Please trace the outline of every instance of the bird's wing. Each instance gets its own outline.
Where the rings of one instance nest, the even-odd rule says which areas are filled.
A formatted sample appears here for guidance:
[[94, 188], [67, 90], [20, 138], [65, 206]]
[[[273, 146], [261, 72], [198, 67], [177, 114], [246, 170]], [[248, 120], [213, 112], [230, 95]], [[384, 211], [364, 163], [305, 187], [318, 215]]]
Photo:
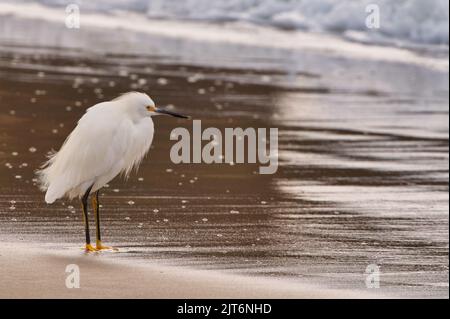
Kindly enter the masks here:
[[[120, 135], [126, 134], [121, 128], [128, 125], [125, 119], [105, 105], [101, 106], [99, 103], [98, 107], [91, 108], [79, 121], [77, 126], [68, 137], [58, 153], [54, 154], [47, 163], [46, 167], [39, 172], [42, 187], [47, 189], [46, 202], [52, 202], [80, 185], [89, 184], [86, 188], [92, 185], [97, 178], [106, 174], [113, 169], [122, 158], [126, 149], [126, 139]], [[83, 195], [71, 192], [71, 197], [79, 196]]]

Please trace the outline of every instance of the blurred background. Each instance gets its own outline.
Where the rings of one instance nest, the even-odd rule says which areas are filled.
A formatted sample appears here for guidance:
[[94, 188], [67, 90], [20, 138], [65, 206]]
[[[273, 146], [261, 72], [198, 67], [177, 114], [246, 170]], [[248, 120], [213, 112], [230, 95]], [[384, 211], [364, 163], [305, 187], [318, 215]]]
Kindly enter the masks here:
[[[145, 91], [160, 105], [202, 119], [202, 127], [278, 127], [280, 166], [275, 175], [258, 175], [258, 164], [214, 165], [199, 164], [173, 165], [170, 160], [170, 131], [177, 126], [192, 128], [188, 122], [158, 117], [154, 143], [139, 172], [126, 181], [115, 179], [102, 194], [105, 241], [122, 249], [111, 258], [131, 258], [143, 263], [157, 258], [158, 262], [319, 284], [329, 287], [365, 291], [365, 270], [369, 263], [380, 266], [383, 285], [375, 293], [393, 296], [448, 297], [448, 196], [449, 106], [448, 77], [449, 1], [440, 0], [425, 1], [415, 0], [342, 1], [324, 0], [190, 0], [6, 1], [0, 0], [0, 239], [36, 242], [69, 250], [84, 243], [82, 219], [78, 202], [61, 201], [49, 207], [37, 187], [34, 172], [45, 160], [49, 150], [58, 149], [87, 107], [132, 90]], [[80, 28], [68, 28], [66, 7], [74, 3], [80, 10]], [[379, 6], [380, 28], [367, 28], [368, 4]]]

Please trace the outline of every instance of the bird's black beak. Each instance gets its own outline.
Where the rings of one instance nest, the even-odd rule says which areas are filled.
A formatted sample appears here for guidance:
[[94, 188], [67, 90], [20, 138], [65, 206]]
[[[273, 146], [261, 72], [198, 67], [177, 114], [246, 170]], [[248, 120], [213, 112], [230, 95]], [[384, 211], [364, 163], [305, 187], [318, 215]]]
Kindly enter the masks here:
[[190, 117], [188, 116], [182, 115], [174, 112], [158, 108], [156, 108], [155, 111], [157, 113], [163, 114], [170, 115], [174, 117], [187, 119]]

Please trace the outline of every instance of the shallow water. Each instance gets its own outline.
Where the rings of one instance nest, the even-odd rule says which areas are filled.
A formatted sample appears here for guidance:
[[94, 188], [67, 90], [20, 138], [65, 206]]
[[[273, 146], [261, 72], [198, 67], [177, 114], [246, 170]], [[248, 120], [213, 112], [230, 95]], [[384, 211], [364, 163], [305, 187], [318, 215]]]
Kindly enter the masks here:
[[117, 179], [101, 192], [104, 241], [122, 249], [114, 257], [158, 260], [166, 263], [307, 281], [333, 288], [365, 289], [365, 269], [370, 264], [377, 264], [381, 271], [381, 287], [376, 293], [403, 296], [448, 297], [448, 74], [400, 64], [354, 63], [330, 69], [326, 64], [338, 66], [332, 58], [316, 68], [317, 72], [300, 69], [290, 73], [272, 67], [286, 62], [277, 57], [258, 59], [256, 66], [228, 68], [195, 66], [156, 56], [100, 55], [43, 48], [3, 45], [0, 51], [0, 232], [2, 239], [30, 240], [65, 247], [75, 247], [83, 243], [83, 226], [78, 202], [60, 201], [50, 206], [44, 203], [42, 194], [35, 185], [33, 172], [43, 162], [48, 151], [59, 147], [86, 108], [96, 103], [132, 89], [146, 90], [161, 106], [173, 105], [176, 110], [202, 120], [202, 127], [279, 127], [280, 167], [275, 175], [257, 175], [258, 165], [174, 165], [169, 161], [170, 131], [177, 126], [190, 127], [190, 122], [160, 117], [156, 119], [156, 133], [152, 148], [137, 174], [133, 174], [127, 182]]

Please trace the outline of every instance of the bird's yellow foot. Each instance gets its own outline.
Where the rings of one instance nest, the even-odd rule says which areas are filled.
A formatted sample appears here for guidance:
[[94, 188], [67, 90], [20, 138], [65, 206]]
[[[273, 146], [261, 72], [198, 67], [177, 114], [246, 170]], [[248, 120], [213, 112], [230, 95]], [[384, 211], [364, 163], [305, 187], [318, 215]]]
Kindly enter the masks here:
[[109, 250], [118, 251], [118, 249], [113, 247], [108, 246], [104, 246], [101, 241], [97, 241], [96, 244], [96, 250]]
[[97, 251], [96, 248], [95, 248], [90, 244], [86, 244], [85, 247], [85, 252], [93, 252]]

